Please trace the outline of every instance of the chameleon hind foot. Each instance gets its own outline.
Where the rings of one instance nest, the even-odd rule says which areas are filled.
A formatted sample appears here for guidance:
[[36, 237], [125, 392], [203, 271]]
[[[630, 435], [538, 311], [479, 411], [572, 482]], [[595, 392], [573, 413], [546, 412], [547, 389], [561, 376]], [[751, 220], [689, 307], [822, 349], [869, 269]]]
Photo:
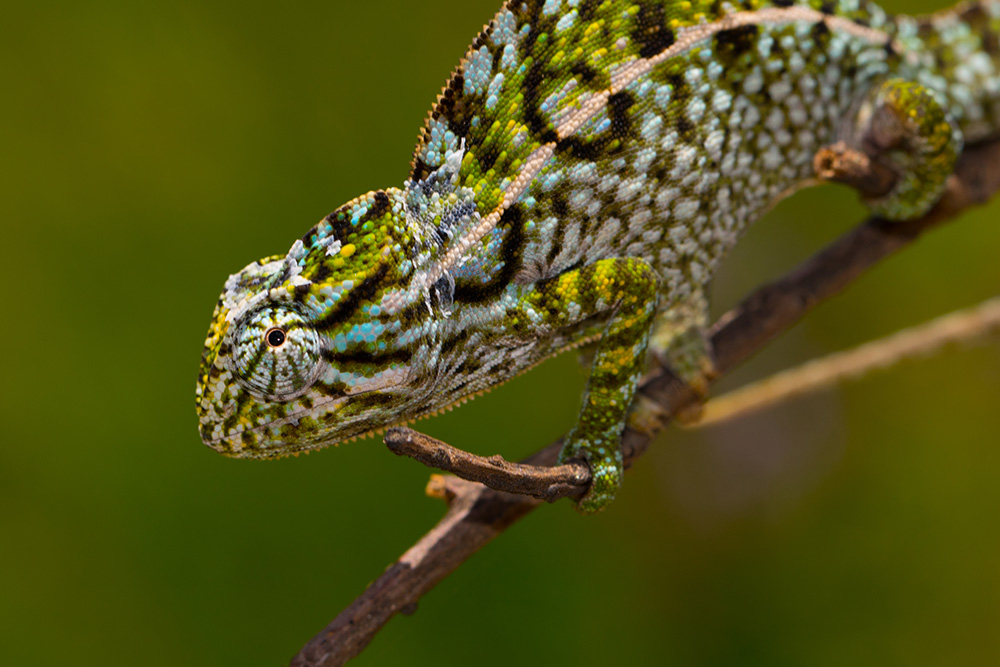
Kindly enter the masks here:
[[[672, 418], [682, 423], [691, 424], [700, 420], [703, 404], [708, 397], [710, 381], [717, 376], [710, 341], [707, 333], [708, 311], [707, 301], [701, 293], [696, 293], [689, 298], [667, 309], [658, 316], [651, 336], [650, 353], [656, 363], [668, 369], [691, 389], [697, 398], [697, 402], [673, 415]], [[640, 405], [637, 410], [646, 409]]]
[[865, 202], [875, 215], [891, 220], [906, 220], [922, 216], [938, 201], [963, 145], [962, 132], [931, 91], [918, 83], [893, 77], [874, 87], [862, 101], [855, 116], [854, 141], [848, 142], [863, 147], [866, 152], [878, 161], [886, 164], [896, 175], [895, 186], [886, 194], [879, 197], [866, 197]]

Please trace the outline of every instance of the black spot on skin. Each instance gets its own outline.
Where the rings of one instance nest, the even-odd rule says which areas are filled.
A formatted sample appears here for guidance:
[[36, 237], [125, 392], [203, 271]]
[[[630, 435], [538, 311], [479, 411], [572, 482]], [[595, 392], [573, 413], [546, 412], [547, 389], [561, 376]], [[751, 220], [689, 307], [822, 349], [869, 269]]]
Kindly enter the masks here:
[[452, 79], [442, 98], [438, 104], [448, 121], [448, 128], [458, 137], [466, 137], [471, 125], [472, 114], [469, 108], [469, 101], [462, 91], [464, 84], [464, 75], [459, 71]]
[[447, 338], [442, 344], [439, 354], [440, 357], [444, 357], [458, 347], [460, 343], [464, 343], [467, 339], [469, 335], [468, 329], [464, 329]]
[[332, 226], [332, 230], [331, 234], [336, 240], [344, 241], [354, 230], [353, 226], [351, 225], [347, 207], [346, 206], [332, 212], [326, 216], [325, 221]]
[[[355, 233], [357, 228], [350, 223], [349, 209], [346, 205], [328, 214], [324, 221], [332, 226], [331, 237], [344, 243], [351, 234]], [[385, 191], [379, 190], [374, 193], [374, 204], [359, 221], [359, 225], [366, 221], [382, 217], [388, 209], [390, 204], [388, 196]], [[317, 239], [317, 233], [314, 227], [302, 239], [304, 245], [308, 248], [313, 248]], [[427, 165], [423, 165], [420, 169], [425, 169]]]
[[671, 89], [671, 98], [673, 102], [678, 105], [685, 105], [691, 96], [690, 88], [682, 75], [677, 73], [669, 74], [665, 79], [666, 83], [670, 85]]
[[562, 250], [564, 236], [567, 220], [559, 220], [556, 225], [554, 235], [550, 249], [547, 254], [545, 264], [551, 266], [556, 258]]
[[499, 252], [499, 258], [503, 261], [503, 265], [490, 281], [484, 284], [477, 279], [468, 279], [456, 280], [455, 290], [453, 300], [457, 303], [474, 303], [491, 299], [500, 294], [513, 280], [521, 265], [521, 252], [523, 244], [523, 207], [518, 203], [504, 211], [497, 226], [507, 230]]
[[[628, 114], [628, 110], [635, 104], [635, 98], [627, 90], [611, 95], [608, 100], [607, 112], [610, 123], [609, 130], [598, 135], [586, 138], [576, 135], [571, 136], [559, 141], [556, 146], [556, 154], [567, 153], [577, 159], [592, 161], [607, 156], [624, 149], [625, 144], [624, 140], [632, 136], [633, 132], [631, 119]], [[615, 140], [618, 140], [615, 147], [611, 148]]]
[[256, 373], [259, 366], [263, 359], [266, 349], [264, 346], [259, 346], [255, 352], [253, 357], [250, 362], [246, 367], [246, 373], [247, 377], [251, 376]]
[[715, 50], [720, 60], [729, 63], [752, 50], [755, 46], [760, 28], [756, 25], [747, 25], [718, 32], [714, 38], [715, 44]]
[[484, 27], [473, 41], [469, 51], [477, 51], [481, 46], [485, 45], [492, 50], [493, 44], [491, 38], [492, 31], [496, 27], [492, 19], [489, 24]]
[[627, 91], [621, 91], [610, 96], [608, 100], [608, 115], [611, 122], [611, 129], [613, 134], [616, 138], [623, 139], [627, 137], [631, 134], [631, 121], [628, 115], [628, 110], [635, 104], [635, 100], [631, 93]]
[[999, 54], [1000, 56], [1000, 36], [993, 34], [984, 35], [982, 45], [985, 52], [993, 58], [996, 59]]
[[439, 104], [439, 109], [448, 110], [452, 108], [457, 92], [462, 90], [464, 86], [464, 75], [461, 70], [456, 72], [443, 92], [441, 101]]
[[601, 3], [601, 0], [583, 0], [578, 7], [578, 16], [583, 21], [589, 21], [595, 17], [596, 10]]
[[974, 25], [983, 22], [989, 22], [989, 16], [986, 9], [986, 3], [978, 2], [965, 5], [963, 9], [959, 14], [960, 20]]
[[479, 151], [476, 155], [482, 173], [486, 173], [493, 168], [501, 154], [500, 146], [495, 142], [493, 145], [487, 148], [482, 146], [479, 147]]
[[347, 396], [347, 387], [345, 383], [338, 383], [331, 385], [321, 381], [313, 384], [313, 389], [326, 397], [333, 398], [342, 398]]
[[768, 54], [769, 52], [769, 58], [783, 61], [787, 60], [788, 56], [785, 48], [780, 41], [776, 40], [770, 44]]
[[369, 211], [369, 217], [374, 219], [382, 216], [388, 209], [390, 202], [388, 196], [384, 190], [379, 190], [374, 193], [375, 206]]
[[583, 215], [576, 218], [579, 222], [580, 238], [587, 238], [593, 227], [594, 218], [588, 215]]
[[552, 193], [551, 200], [552, 211], [562, 220], [565, 220], [569, 213], [568, 206], [568, 202], [565, 193], [559, 191]]
[[235, 412], [224, 420], [223, 425], [224, 432], [228, 432], [235, 428], [236, 424], [238, 423], [239, 415]]
[[599, 73], [593, 68], [584, 62], [580, 61], [576, 61], [571, 65], [570, 70], [573, 75], [582, 83], [587, 84], [593, 83]]
[[811, 34], [813, 38], [818, 44], [822, 44], [827, 41], [831, 33], [829, 26], [827, 25], [825, 21], [820, 21], [815, 23], [811, 30]]
[[381, 406], [390, 405], [398, 399], [389, 393], [373, 391], [357, 395], [352, 400], [357, 405], [359, 412]]
[[668, 27], [664, 4], [644, 2], [639, 4], [639, 10], [635, 19], [635, 28], [631, 36], [640, 46], [639, 55], [645, 58], [654, 57], [668, 48], [675, 42], [675, 36], [672, 30]]
[[557, 133], [549, 121], [542, 116], [539, 107], [539, 94], [543, 76], [544, 65], [541, 59], [537, 59], [533, 63], [523, 82], [524, 115], [527, 125], [538, 142], [543, 143], [549, 143], [558, 140]]
[[691, 121], [684, 115], [679, 115], [675, 121], [677, 130], [680, 137], [686, 142], [692, 142], [696, 140], [695, 127]]
[[389, 268], [388, 264], [382, 263], [375, 272], [367, 277], [358, 285], [349, 291], [344, 296], [327, 315], [313, 323], [314, 327], [320, 331], [329, 329], [349, 319], [356, 311], [362, 301], [370, 301], [375, 296], [382, 281], [385, 277]]
[[650, 172], [648, 172], [648, 176], [656, 183], [666, 183], [669, 172], [667, 160], [660, 159], [655, 162]]
[[[304, 272], [303, 276], [314, 283], [322, 283], [333, 273], [333, 267], [326, 261], [313, 262], [314, 269], [310, 272]], [[300, 300], [304, 301], [304, 297]]]
[[607, 154], [608, 137], [604, 136], [586, 140], [582, 139], [577, 136], [571, 136], [558, 142], [556, 149], [556, 154], [567, 153], [576, 159], [582, 160], [593, 161]]
[[342, 352], [325, 349], [321, 353], [321, 357], [326, 361], [336, 366], [340, 369], [345, 369], [349, 366], [367, 366], [384, 365], [392, 363], [406, 364], [412, 359], [412, 351], [405, 349], [400, 349], [389, 352], [374, 353], [363, 349], [348, 349]]
[[545, 65], [546, 59], [534, 53], [537, 40], [544, 31], [545, 21], [541, 15], [542, 3], [537, 3], [532, 9], [529, 21], [529, 31], [519, 46], [521, 58], [526, 59], [533, 54], [532, 63], [522, 82], [523, 106], [524, 119], [535, 139], [541, 143], [549, 143], [557, 140], [558, 136], [551, 123], [542, 116], [539, 108], [541, 87], [546, 78]]
[[[433, 170], [419, 157], [415, 157], [412, 163], [410, 180], [419, 181], [426, 179]], [[420, 143], [423, 144], [423, 139]]]

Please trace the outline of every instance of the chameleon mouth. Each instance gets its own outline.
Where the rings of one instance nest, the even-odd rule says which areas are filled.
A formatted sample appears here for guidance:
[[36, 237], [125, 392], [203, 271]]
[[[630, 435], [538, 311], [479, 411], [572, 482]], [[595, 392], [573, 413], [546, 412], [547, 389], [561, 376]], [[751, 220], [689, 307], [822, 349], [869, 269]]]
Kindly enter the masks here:
[[[232, 449], [220, 449], [206, 442], [210, 447], [227, 457], [236, 458], [267, 460], [295, 457], [332, 446], [336, 446], [370, 437], [382, 435], [391, 428], [410, 425], [429, 418], [441, 415], [477, 397], [489, 393], [494, 387], [487, 387], [438, 408], [410, 417], [391, 422], [383, 426], [372, 428], [335, 440], [320, 441], [305, 445], [281, 442], [275, 444], [276, 450], [251, 450], [243, 447], [234, 440]], [[227, 438], [221, 438], [211, 442], [215, 443], [227, 440]], [[230, 439], [238, 439], [239, 436], [229, 436]], [[265, 427], [261, 426], [253, 429], [255, 431]]]
[[[276, 434], [273, 440], [267, 437], [269, 429], [280, 429], [287, 424], [298, 424], [300, 420], [317, 412], [328, 412], [339, 411], [341, 406], [367, 395], [400, 387], [406, 384], [406, 373], [398, 375], [396, 379], [366, 383], [364, 390], [337, 396], [326, 396], [314, 401], [308, 406], [302, 405], [296, 410], [279, 418], [249, 427], [231, 431], [227, 434], [203, 440], [205, 445], [226, 456], [237, 458], [278, 458], [353, 440], [373, 434], [375, 430], [362, 428], [358, 433], [351, 433], [350, 428], [344, 435], [333, 435], [328, 439], [316, 440], [306, 437], [299, 442], [285, 440]], [[243, 441], [247, 433], [260, 439], [252, 445]]]

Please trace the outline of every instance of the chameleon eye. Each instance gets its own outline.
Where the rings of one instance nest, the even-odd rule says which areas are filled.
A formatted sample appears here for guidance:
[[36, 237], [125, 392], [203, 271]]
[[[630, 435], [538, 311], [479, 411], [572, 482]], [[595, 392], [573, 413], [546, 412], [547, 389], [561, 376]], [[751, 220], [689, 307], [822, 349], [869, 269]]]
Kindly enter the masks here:
[[322, 364], [320, 337], [294, 305], [272, 303], [248, 313], [238, 322], [234, 330], [232, 342], [233, 346], [230, 368], [246, 389], [269, 400], [282, 401], [292, 399], [308, 390], [315, 380]]
[[269, 346], [273, 348], [277, 348], [284, 344], [286, 340], [285, 332], [279, 328], [272, 328], [265, 334], [265, 338]]

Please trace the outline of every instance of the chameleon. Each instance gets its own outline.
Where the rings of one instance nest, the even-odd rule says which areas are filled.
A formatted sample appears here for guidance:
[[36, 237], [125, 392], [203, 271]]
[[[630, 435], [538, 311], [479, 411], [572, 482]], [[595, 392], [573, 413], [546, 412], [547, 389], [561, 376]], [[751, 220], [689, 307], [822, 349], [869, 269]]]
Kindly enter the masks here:
[[937, 201], [962, 147], [997, 136], [1000, 123], [1000, 0], [973, 2], [924, 17], [894, 16], [864, 0], [508, 0], [474, 40], [430, 110], [402, 186], [373, 190], [338, 207], [294, 242], [288, 252], [256, 261], [229, 277], [215, 309], [201, 356], [196, 403], [203, 443], [229, 457], [267, 459], [305, 452], [424, 417], [485, 392], [560, 352], [588, 344], [594, 352], [578, 418], [565, 438], [559, 460], [586, 462], [593, 480], [577, 507], [586, 514], [607, 508], [622, 483], [623, 467], [620, 439], [646, 365], [658, 358], [702, 396], [713, 371], [707, 335], [707, 289], [715, 269], [749, 226], [780, 199], [817, 181], [812, 161], [817, 149], [843, 141], [891, 169], [896, 181], [888, 194], [864, 199], [872, 213], [892, 222], [918, 217]]

